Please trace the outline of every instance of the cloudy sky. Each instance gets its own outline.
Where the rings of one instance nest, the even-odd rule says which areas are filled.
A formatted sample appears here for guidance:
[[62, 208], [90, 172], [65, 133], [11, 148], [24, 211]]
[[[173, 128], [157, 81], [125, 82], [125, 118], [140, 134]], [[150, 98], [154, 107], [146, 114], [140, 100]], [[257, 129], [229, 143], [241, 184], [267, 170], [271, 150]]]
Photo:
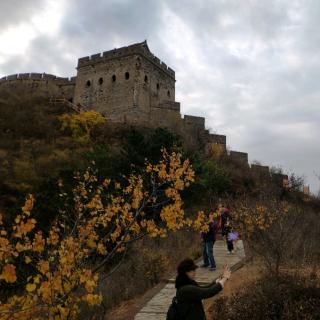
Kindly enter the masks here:
[[320, 150], [319, 146], [320, 130], [320, 0], [314, 0], [174, 0], [94, 0], [0, 0], [0, 77], [13, 73], [34, 72], [53, 73], [60, 76], [71, 76], [76, 74], [75, 65], [80, 57], [127, 45], [147, 39], [150, 50], [176, 71], [176, 99], [181, 102], [182, 114], [206, 116], [206, 126], [214, 132], [227, 135], [227, 144], [231, 149], [248, 152], [250, 161], [258, 161], [266, 165], [283, 167], [286, 171], [304, 175], [314, 192], [319, 190], [320, 181], [316, 178], [314, 172], [320, 173]]

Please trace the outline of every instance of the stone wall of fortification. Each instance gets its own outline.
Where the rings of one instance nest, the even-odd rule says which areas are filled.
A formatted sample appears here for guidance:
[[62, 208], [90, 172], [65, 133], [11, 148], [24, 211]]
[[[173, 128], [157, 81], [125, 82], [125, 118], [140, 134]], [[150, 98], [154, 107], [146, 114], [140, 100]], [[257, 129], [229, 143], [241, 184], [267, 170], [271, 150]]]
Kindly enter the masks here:
[[62, 97], [71, 100], [73, 99], [75, 83], [75, 77], [70, 78], [66, 78], [56, 77], [55, 75], [38, 73], [25, 73], [21, 74], [16, 74], [7, 76], [0, 79], [0, 93], [2, 92], [9, 91], [15, 94], [23, 95], [27, 95], [31, 97], [42, 97], [46, 98], [55, 97]]
[[164, 127], [174, 131], [181, 134], [182, 125], [182, 121], [180, 111], [180, 103], [173, 101], [166, 101], [161, 103], [157, 106], [151, 107], [150, 120], [149, 124], [153, 127]]
[[135, 123], [139, 122], [143, 125], [146, 123], [152, 126], [158, 125], [159, 121], [163, 123], [171, 119], [176, 119], [180, 117], [180, 109], [175, 102], [175, 86], [174, 71], [169, 68], [150, 52], [145, 43], [144, 43], [118, 49], [107, 51], [103, 53], [81, 58], [78, 61], [78, 71], [75, 92], [75, 103], [83, 105], [97, 110], [113, 121], [120, 122], [130, 122]]
[[[77, 77], [63, 78], [48, 74], [34, 73], [17, 74], [4, 77], [0, 79], [0, 93], [9, 91], [18, 95], [26, 95], [32, 97], [42, 97], [49, 98], [54, 97], [67, 99], [75, 104], [79, 104], [87, 108], [96, 110], [105, 115], [108, 121], [116, 125], [132, 125], [151, 128], [164, 127], [180, 135], [188, 148], [196, 150], [202, 149], [206, 151], [212, 149], [212, 145], [220, 145], [222, 151], [227, 155], [226, 140], [226, 135], [212, 134], [205, 127], [205, 118], [189, 115], [181, 116], [180, 109], [180, 103], [175, 101], [175, 72], [149, 51], [146, 41], [128, 46], [84, 57], [78, 60]], [[248, 154], [243, 152], [230, 151], [229, 156], [240, 168], [244, 164], [248, 166]], [[261, 177], [270, 177], [269, 167], [252, 164], [250, 169]], [[273, 177], [281, 181], [289, 178], [283, 175]]]
[[270, 170], [268, 166], [266, 166], [255, 164], [251, 164], [251, 169], [255, 174], [261, 178], [270, 178]]
[[240, 164], [248, 165], [248, 153], [236, 151], [231, 151], [229, 152], [230, 160], [231, 158], [234, 162], [238, 162]]
[[120, 122], [129, 116], [130, 111], [134, 112], [133, 108], [135, 104], [136, 95], [135, 88], [135, 82], [137, 79], [137, 73], [134, 64], [135, 56], [127, 56], [120, 59], [102, 61], [92, 58], [92, 64], [82, 64], [79, 58], [78, 69], [74, 100], [75, 104], [79, 103], [87, 108], [94, 109], [100, 112], [108, 118], [116, 122]]

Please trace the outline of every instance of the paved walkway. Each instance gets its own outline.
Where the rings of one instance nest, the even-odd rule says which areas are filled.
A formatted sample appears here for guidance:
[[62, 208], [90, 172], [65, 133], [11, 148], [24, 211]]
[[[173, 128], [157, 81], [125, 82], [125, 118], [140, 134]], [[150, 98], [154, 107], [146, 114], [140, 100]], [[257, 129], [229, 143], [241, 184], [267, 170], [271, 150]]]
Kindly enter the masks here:
[[[245, 256], [242, 240], [239, 240], [236, 244], [235, 249], [235, 253], [231, 255], [227, 253], [226, 244], [223, 240], [216, 240], [214, 247], [214, 255], [217, 265], [217, 271], [210, 271], [206, 268], [198, 268], [197, 271], [196, 281], [200, 284], [209, 284], [220, 276], [222, 272], [223, 265], [227, 263], [231, 268], [232, 272], [242, 265], [242, 261]], [[135, 317], [134, 320], [165, 320], [167, 311], [172, 299], [176, 293], [174, 286], [174, 278], [168, 280], [168, 284], [149, 301], [140, 311]], [[202, 261], [198, 261], [198, 265], [202, 264]]]

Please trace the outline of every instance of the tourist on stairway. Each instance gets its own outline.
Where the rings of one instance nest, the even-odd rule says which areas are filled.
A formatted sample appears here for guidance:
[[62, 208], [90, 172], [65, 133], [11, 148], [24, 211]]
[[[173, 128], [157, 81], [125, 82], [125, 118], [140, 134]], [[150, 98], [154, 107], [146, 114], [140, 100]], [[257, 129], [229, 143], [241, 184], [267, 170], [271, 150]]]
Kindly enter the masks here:
[[217, 229], [218, 228], [217, 224], [210, 216], [210, 214], [207, 215], [208, 223], [208, 232], [202, 232], [201, 235], [203, 250], [203, 263], [202, 267], [210, 267], [209, 271], [210, 270], [212, 271], [216, 270], [216, 265], [213, 253], [213, 247], [216, 239], [216, 235]]
[[232, 231], [231, 222], [231, 217], [230, 210], [226, 207], [222, 206], [220, 213], [221, 215], [221, 222], [222, 220], [221, 226], [222, 232], [222, 236], [225, 236], [226, 241], [227, 245], [227, 249], [229, 254], [232, 254], [234, 251], [234, 247], [233, 242], [229, 236], [229, 235]]
[[206, 318], [202, 302], [202, 300], [212, 297], [222, 290], [226, 281], [230, 278], [231, 274], [230, 268], [225, 264], [223, 274], [216, 280], [206, 286], [201, 286], [195, 281], [195, 277], [197, 266], [192, 259], [184, 259], [179, 265], [177, 269], [178, 273], [176, 278], [175, 285], [177, 290], [176, 297], [176, 309], [178, 315], [178, 319], [193, 320], [205, 320]]

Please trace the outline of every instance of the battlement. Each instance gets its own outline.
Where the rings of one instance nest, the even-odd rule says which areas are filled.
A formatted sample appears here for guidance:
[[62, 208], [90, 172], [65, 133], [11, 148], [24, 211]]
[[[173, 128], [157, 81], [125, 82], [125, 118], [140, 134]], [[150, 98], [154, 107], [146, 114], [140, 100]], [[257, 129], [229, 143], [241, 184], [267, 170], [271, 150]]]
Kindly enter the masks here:
[[54, 75], [50, 74], [42, 73], [19, 73], [21, 74], [16, 74], [10, 75], [3, 77], [0, 79], [0, 83], [9, 81], [18, 80], [26, 80], [24, 79], [33, 80], [51, 80], [57, 83], [58, 84], [75, 84], [76, 80], [76, 77], [70, 77], [72, 78], [64, 77], [58, 77]]
[[136, 54], [138, 54], [142, 56], [152, 63], [171, 77], [175, 79], [175, 71], [169, 67], [163, 62], [153, 54], [150, 51], [147, 45], [146, 41], [134, 44], [129, 46], [118, 48], [100, 53], [94, 54], [90, 56], [86, 56], [78, 59], [78, 68], [85, 66], [103, 62], [108, 60], [120, 58]]
[[198, 126], [203, 128], [204, 130], [205, 124], [205, 118], [203, 117], [193, 116], [189, 115], [185, 115], [183, 119], [185, 125]]
[[166, 101], [162, 103], [157, 107], [157, 108], [169, 110], [175, 111], [180, 113], [180, 104], [179, 102], [171, 101]]
[[284, 180], [288, 180], [289, 178], [287, 174], [277, 173], [272, 173], [272, 177], [276, 180], [282, 181]]
[[251, 164], [251, 170], [261, 175], [266, 176], [270, 176], [270, 170], [268, 166], [259, 165], [257, 164]]
[[239, 162], [248, 164], [248, 153], [243, 152], [233, 151], [231, 150], [229, 154], [229, 155], [231, 159]]
[[207, 130], [206, 129], [206, 133], [208, 133], [208, 141], [210, 143], [218, 144], [226, 146], [226, 137], [225, 135], [211, 134], [207, 132], [209, 131]]
[[289, 178], [287, 174], [277, 173], [271, 173], [271, 178], [280, 186], [286, 189], [287, 188], [289, 187]]

